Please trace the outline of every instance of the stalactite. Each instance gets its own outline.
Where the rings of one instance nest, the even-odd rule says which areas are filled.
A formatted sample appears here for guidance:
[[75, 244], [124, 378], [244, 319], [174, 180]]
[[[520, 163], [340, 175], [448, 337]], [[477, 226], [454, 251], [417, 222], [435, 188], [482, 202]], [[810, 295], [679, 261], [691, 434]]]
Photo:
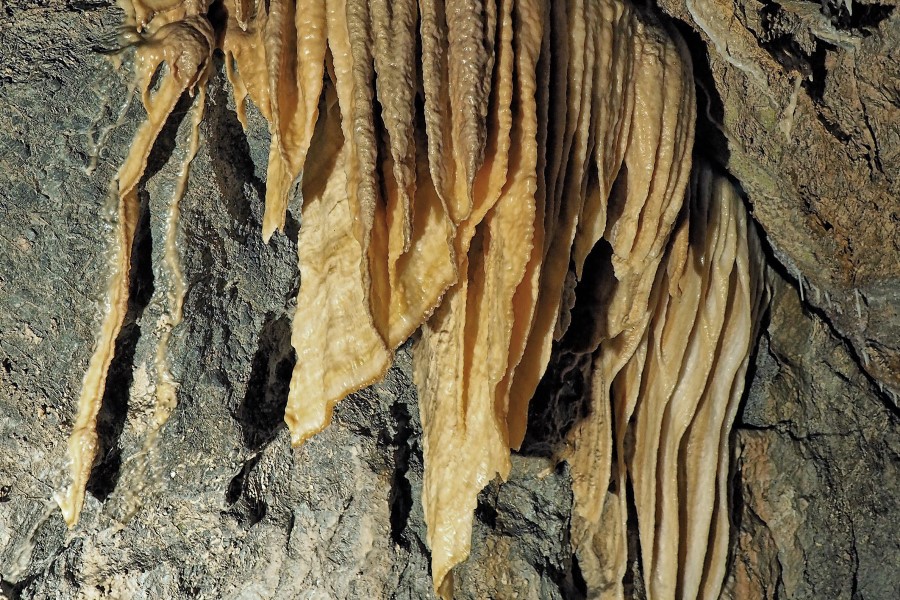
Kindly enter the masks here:
[[[84, 500], [85, 489], [97, 451], [96, 421], [115, 344], [127, 310], [131, 254], [139, 211], [138, 186], [143, 175], [152, 146], [183, 93], [205, 87], [215, 38], [212, 27], [206, 18], [186, 7], [170, 20], [166, 19], [149, 28], [146, 13], [136, 5], [132, 14], [140, 16], [134, 23], [147, 33], [136, 45], [135, 74], [148, 117], [136, 134], [127, 157], [117, 174], [118, 186], [117, 232], [101, 327], [90, 363], [83, 381], [76, 420], [68, 445], [72, 481], [69, 487], [56, 496], [69, 527], [77, 523]], [[164, 404], [174, 402], [174, 392], [168, 397], [170, 381], [159, 386]], [[151, 92], [151, 82], [158, 72], [160, 81], [155, 92]], [[173, 314], [180, 316], [180, 298]], [[206, 98], [202, 91], [199, 98]]]
[[[170, 212], [165, 257], [173, 288], [158, 352], [158, 435], [178, 395], [166, 354], [169, 336], [180, 320], [184, 288], [175, 246], [178, 204], [197, 145], [212, 51], [221, 49], [241, 124], [247, 128], [246, 99], [268, 120], [271, 137], [262, 236], [266, 241], [283, 228], [289, 205], [302, 211], [297, 254], [301, 280], [290, 340], [297, 354], [284, 417], [296, 445], [328, 426], [336, 402], [383, 376], [397, 347], [421, 327], [413, 355], [422, 421], [425, 474], [422, 498], [436, 591], [452, 596], [452, 568], [468, 556], [477, 493], [493, 479], [510, 475], [510, 451], [523, 443], [530, 400], [549, 362], [554, 343], [568, 334], [576, 310], [592, 315], [579, 347], [590, 383], [589, 412], [572, 433], [573, 541], [592, 594], [622, 598], [627, 552], [627, 493], [632, 484], [649, 598], [716, 596], [721, 585], [727, 537], [728, 436], [742, 388], [760, 297], [758, 243], [734, 188], [704, 165], [695, 167], [689, 192], [696, 107], [690, 57], [677, 32], [619, 0], [486, 0], [224, 0], [214, 32], [203, 0], [161, 3], [133, 0], [126, 9], [137, 77], [147, 116], [119, 173], [119, 227], [104, 321], [85, 381], [70, 445], [72, 484], [59, 501], [69, 526], [76, 524], [96, 446], [95, 417], [127, 303], [129, 263], [137, 209], [136, 195], [151, 146], [182, 93], [196, 89], [192, 139]], [[600, 267], [587, 257], [599, 244], [609, 251]]]
[[[627, 483], [631, 483], [638, 520], [642, 559], [648, 598], [717, 598], [724, 573], [727, 532], [728, 437], [742, 389], [762, 296], [762, 259], [756, 235], [732, 183], [703, 164], [695, 166], [687, 205], [654, 280], [648, 316], [635, 337], [604, 339], [593, 353], [591, 413], [573, 434], [575, 450], [572, 462], [577, 518], [572, 529], [586, 579], [597, 589], [607, 590], [609, 597], [624, 597], [620, 584], [627, 556], [624, 545]], [[612, 439], [615, 443], [616, 464], [612, 463]], [[614, 472], [612, 492], [605, 493]], [[618, 543], [609, 549], [610, 537]]]

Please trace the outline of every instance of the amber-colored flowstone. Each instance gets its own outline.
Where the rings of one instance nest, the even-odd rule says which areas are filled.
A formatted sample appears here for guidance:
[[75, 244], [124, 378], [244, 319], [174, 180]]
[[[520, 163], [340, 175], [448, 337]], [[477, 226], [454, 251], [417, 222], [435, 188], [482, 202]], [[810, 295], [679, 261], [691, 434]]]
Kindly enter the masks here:
[[[288, 205], [295, 194], [303, 202], [297, 256], [302, 277], [291, 338], [297, 356], [285, 416], [295, 445], [328, 426], [336, 402], [385, 375], [395, 349], [419, 328], [414, 367], [424, 434], [425, 481], [422, 496], [436, 592], [452, 597], [452, 568], [468, 557], [476, 495], [493, 477], [509, 475], [511, 450], [523, 443], [530, 400], [576, 305], [594, 315], [585, 355], [591, 370], [590, 412], [572, 433], [573, 541], [587, 583], [597, 597], [624, 597], [627, 489], [633, 489], [648, 597], [718, 597], [727, 547], [728, 436], [741, 392], [762, 293], [758, 243], [739, 198], [727, 179], [691, 162], [696, 108], [690, 59], [677, 33], [619, 0], [418, 0], [224, 0], [213, 29], [208, 0], [133, 1], [125, 6], [136, 74], [147, 116], [118, 175], [119, 225], [104, 318], [84, 384], [70, 447], [72, 483], [59, 500], [68, 525], [76, 525], [96, 448], [96, 416], [127, 302], [129, 259], [135, 228], [137, 190], [150, 149], [180, 96], [195, 93], [192, 147], [171, 211], [168, 238], [175, 240], [178, 201], [194, 154], [213, 50], [222, 50], [242, 124], [248, 97], [269, 122], [271, 137], [262, 236], [266, 240], [283, 228]], [[165, 257], [172, 284], [157, 358], [157, 434], [178, 398], [167, 363], [168, 334], [180, 322], [183, 291], [177, 249], [173, 242]], [[587, 256], [601, 239], [612, 250], [605, 274], [584, 273]]]

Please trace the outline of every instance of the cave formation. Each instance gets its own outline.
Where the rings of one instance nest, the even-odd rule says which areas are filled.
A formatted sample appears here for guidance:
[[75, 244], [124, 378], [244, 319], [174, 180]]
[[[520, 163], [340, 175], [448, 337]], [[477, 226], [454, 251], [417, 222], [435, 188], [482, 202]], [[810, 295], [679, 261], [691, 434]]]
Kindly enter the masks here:
[[397, 348], [414, 334], [414, 371], [424, 435], [424, 507], [434, 586], [445, 598], [453, 595], [452, 569], [469, 555], [477, 495], [493, 478], [510, 476], [510, 455], [525, 439], [529, 405], [557, 344], [572, 339], [578, 364], [589, 384], [586, 413], [569, 433], [558, 459], [570, 462], [575, 493], [571, 538], [588, 588], [599, 597], [622, 598], [626, 566], [628, 502], [635, 504], [647, 597], [719, 597], [729, 542], [729, 439], [767, 291], [760, 242], [735, 184], [694, 152], [696, 108], [691, 57], [676, 29], [621, 0], [549, 3], [532, 0], [471, 1], [301, 0], [154, 1], [127, 3], [121, 55], [130, 57], [146, 117], [116, 178], [117, 228], [104, 313], [69, 443], [72, 483], [56, 497], [69, 526], [76, 526], [97, 448], [96, 417], [127, 306], [130, 263], [139, 210], [138, 190], [153, 146], [180, 99], [189, 94], [192, 135], [166, 217], [166, 308], [156, 355], [156, 413], [143, 450], [149, 453], [176, 403], [178, 383], [171, 375], [167, 348], [171, 332], [181, 323], [185, 289], [176, 241], [180, 202], [198, 146], [214, 52], [221, 50], [242, 125], [249, 100], [269, 122], [270, 142], [262, 239], [282, 234], [289, 206], [300, 209], [298, 244], [300, 283], [290, 340], [297, 355], [284, 417], [296, 446], [328, 426], [336, 402], [383, 377]]

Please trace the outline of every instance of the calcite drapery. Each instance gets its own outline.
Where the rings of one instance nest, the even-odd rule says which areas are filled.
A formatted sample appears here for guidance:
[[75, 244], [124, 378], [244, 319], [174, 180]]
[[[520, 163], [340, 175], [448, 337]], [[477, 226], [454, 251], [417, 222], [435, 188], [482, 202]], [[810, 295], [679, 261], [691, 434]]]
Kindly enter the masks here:
[[[529, 402], [550, 358], [553, 343], [566, 333], [574, 304], [591, 304], [596, 319], [584, 348], [591, 370], [591, 411], [571, 436], [575, 498], [574, 541], [591, 587], [620, 597], [625, 555], [626, 479], [633, 481], [648, 591], [655, 598], [718, 593], [726, 532], [727, 435], [740, 392], [760, 297], [758, 245], [739, 200], [727, 180], [698, 166], [687, 198], [696, 111], [690, 58], [677, 33], [619, 0], [572, 0], [562, 4], [535, 0], [269, 0], [224, 0], [210, 19], [211, 1], [132, 1], [127, 11], [139, 85], [148, 115], [118, 176], [119, 229], [104, 321], [85, 381], [70, 447], [73, 483], [60, 501], [68, 524], [76, 523], [96, 447], [95, 421], [105, 378], [127, 302], [129, 259], [136, 219], [135, 195], [153, 142], [182, 93], [196, 90], [194, 132], [201, 118], [212, 51], [222, 49], [241, 121], [246, 127], [245, 100], [249, 97], [269, 123], [271, 137], [262, 235], [266, 240], [284, 226], [288, 203], [298, 190], [303, 204], [298, 250], [302, 278], [291, 338], [297, 354], [285, 417], [296, 445], [327, 426], [338, 400], [384, 375], [395, 348], [421, 327], [415, 350], [415, 376], [420, 394], [426, 468], [423, 498], [436, 590], [452, 594], [451, 569], [468, 555], [476, 495], [493, 477], [509, 475], [509, 452], [523, 442]], [[166, 334], [161, 337], [158, 394], [161, 428], [176, 397], [175, 383], [167, 381]], [[609, 246], [607, 270], [585, 274], [586, 258], [598, 242]], [[179, 322], [184, 285], [175, 283], [167, 332]], [[176, 282], [180, 271], [174, 246], [167, 262]], [[626, 431], [634, 431], [634, 449], [626, 449]]]

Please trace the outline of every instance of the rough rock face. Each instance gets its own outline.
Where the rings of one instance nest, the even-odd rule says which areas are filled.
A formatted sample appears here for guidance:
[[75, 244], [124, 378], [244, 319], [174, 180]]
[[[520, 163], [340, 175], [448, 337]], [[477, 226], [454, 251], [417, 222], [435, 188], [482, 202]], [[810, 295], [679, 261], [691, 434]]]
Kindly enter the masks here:
[[823, 319], [800, 304], [797, 291], [779, 282], [771, 310], [771, 321], [760, 342], [756, 373], [743, 414], [744, 425], [736, 437], [736, 454], [740, 471], [734, 492], [741, 498], [735, 513], [737, 545], [729, 590], [733, 598], [889, 598], [896, 594], [900, 582], [894, 565], [900, 560], [900, 542], [895, 533], [900, 514], [897, 490], [900, 443], [900, 427], [892, 406], [877, 400], [877, 388], [854, 361], [850, 347], [834, 337], [833, 329]]
[[[116, 28], [121, 17], [109, 2], [15, 1], [0, 3], [0, 415], [0, 595], [25, 598], [282, 598], [426, 598], [432, 596], [421, 502], [421, 433], [408, 351], [401, 351], [387, 379], [340, 404], [332, 426], [296, 451], [281, 421], [290, 371], [289, 317], [296, 288], [296, 221], [266, 246], [260, 240], [268, 134], [261, 116], [251, 113], [250, 134], [241, 131], [219, 69], [185, 199], [180, 240], [189, 286], [183, 326], [175, 332], [171, 352], [181, 402], [162, 434], [158, 452], [138, 457], [151, 414], [150, 378], [162, 309], [153, 284], [163, 247], [162, 201], [174, 184], [189, 125], [176, 115], [151, 159], [133, 264], [132, 300], [101, 414], [101, 450], [80, 526], [68, 533], [51, 495], [64, 481], [66, 442], [99, 315], [111, 229], [107, 187], [142, 116], [137, 101], [122, 109], [130, 77], [90, 49]], [[714, 0], [661, 0], [661, 8], [685, 24], [712, 124], [701, 125], [700, 151], [720, 161], [740, 180], [771, 246], [780, 277], [803, 281], [803, 303], [789, 283], [777, 283], [746, 404], [736, 428], [735, 543], [726, 595], [736, 598], [894, 598], [900, 588], [900, 544], [894, 531], [900, 522], [900, 416], [894, 394], [900, 393], [900, 318], [895, 314], [900, 287], [900, 69], [890, 53], [900, 44], [900, 10], [853, 2], [853, 16], [832, 4]], [[511, 480], [481, 493], [470, 559], [456, 573], [457, 598], [578, 598], [582, 593], [568, 538], [572, 496], [567, 471], [536, 451], [515, 458]]]

